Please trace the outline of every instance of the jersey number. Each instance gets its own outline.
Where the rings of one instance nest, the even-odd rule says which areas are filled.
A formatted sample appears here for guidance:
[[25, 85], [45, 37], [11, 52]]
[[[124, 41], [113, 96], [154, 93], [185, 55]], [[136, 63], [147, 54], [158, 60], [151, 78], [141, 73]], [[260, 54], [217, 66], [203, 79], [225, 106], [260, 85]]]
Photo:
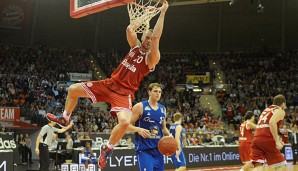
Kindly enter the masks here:
[[143, 56], [138, 56], [138, 58], [133, 60], [134, 62], [141, 63], [143, 59]]
[[244, 127], [240, 127], [241, 138], [242, 137], [244, 137]]
[[[259, 124], [260, 124], [262, 120], [264, 124], [265, 123], [266, 123], [268, 115], [270, 114], [271, 110], [270, 111], [266, 111], [266, 113], [265, 113], [261, 115], [259, 120], [258, 123]], [[265, 112], [265, 111], [264, 111], [264, 112]]]

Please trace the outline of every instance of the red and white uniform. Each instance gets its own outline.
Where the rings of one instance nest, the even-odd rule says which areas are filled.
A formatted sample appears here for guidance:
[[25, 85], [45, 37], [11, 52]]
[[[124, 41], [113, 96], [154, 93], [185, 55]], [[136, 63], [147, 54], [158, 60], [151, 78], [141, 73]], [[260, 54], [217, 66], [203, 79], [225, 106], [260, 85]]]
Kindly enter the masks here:
[[123, 110], [127, 111], [131, 113], [132, 105], [132, 99], [134, 98], [134, 94], [138, 87], [142, 79], [151, 72], [147, 64], [147, 53], [142, 52], [138, 46], [132, 48], [129, 52], [124, 58], [116, 70], [112, 73], [111, 77], [104, 80], [96, 81], [83, 82], [81, 84], [84, 89], [93, 103], [102, 102], [109, 102], [112, 108], [110, 112], [112, 116], [116, 117], [116, 113]]
[[246, 121], [242, 123], [240, 127], [239, 145], [239, 150], [240, 158], [243, 163], [250, 163], [251, 144], [253, 137], [253, 130], [249, 128], [248, 129], [248, 125], [249, 121]]
[[[281, 153], [276, 147], [276, 143], [274, 139], [270, 130], [269, 125], [270, 120], [273, 115], [275, 109], [279, 109], [280, 107], [275, 105], [271, 105], [263, 111], [259, 118], [258, 124], [254, 135], [254, 140], [253, 138], [251, 149], [252, 151], [250, 156], [253, 163], [265, 163], [265, 159], [267, 162], [268, 166], [274, 167], [279, 166], [286, 164], [286, 161], [284, 157]], [[280, 120], [277, 124], [277, 128], [281, 127], [282, 121], [283, 120]]]

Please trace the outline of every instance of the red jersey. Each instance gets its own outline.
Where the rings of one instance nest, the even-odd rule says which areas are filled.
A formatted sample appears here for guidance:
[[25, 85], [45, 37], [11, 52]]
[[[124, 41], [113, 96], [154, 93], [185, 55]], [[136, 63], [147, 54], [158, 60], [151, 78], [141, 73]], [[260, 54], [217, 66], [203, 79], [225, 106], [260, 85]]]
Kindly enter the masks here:
[[[121, 63], [116, 70], [112, 73], [111, 78], [110, 80], [118, 85], [122, 88], [123, 88], [129, 91], [127, 92], [133, 93], [137, 90], [142, 79], [151, 71], [148, 67], [147, 62], [147, 53], [141, 51], [139, 46], [135, 46], [137, 47], [132, 48], [128, 54], [125, 57]], [[116, 88], [118, 87], [114, 87], [112, 89]]]
[[240, 131], [239, 142], [252, 142], [253, 136], [253, 130], [248, 128], [248, 121], [246, 121], [242, 123], [240, 127]]
[[288, 143], [288, 133], [287, 129], [284, 129], [282, 136], [282, 140], [284, 143]]
[[227, 108], [227, 116], [232, 116], [233, 112], [233, 108], [229, 106]]
[[[275, 109], [279, 109], [281, 107], [274, 105], [270, 105], [272, 106], [267, 107], [261, 114], [258, 121], [257, 127], [255, 133], [254, 137], [262, 137], [262, 138], [266, 137], [274, 140], [274, 139], [270, 130], [269, 126], [269, 122], [272, 116], [273, 116], [273, 112]], [[277, 124], [277, 125], [278, 130], [282, 123], [282, 120], [280, 120]]]

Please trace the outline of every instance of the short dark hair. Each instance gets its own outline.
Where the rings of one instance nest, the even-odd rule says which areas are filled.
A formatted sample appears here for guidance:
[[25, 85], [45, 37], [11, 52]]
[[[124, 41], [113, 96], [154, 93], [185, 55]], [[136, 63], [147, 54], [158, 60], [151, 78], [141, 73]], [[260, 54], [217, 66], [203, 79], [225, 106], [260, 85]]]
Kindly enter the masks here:
[[279, 94], [275, 96], [273, 100], [273, 105], [281, 106], [283, 102], [286, 102], [286, 98], [281, 94]]
[[252, 118], [254, 115], [255, 114], [251, 111], [247, 111], [244, 117], [244, 120], [248, 120]]

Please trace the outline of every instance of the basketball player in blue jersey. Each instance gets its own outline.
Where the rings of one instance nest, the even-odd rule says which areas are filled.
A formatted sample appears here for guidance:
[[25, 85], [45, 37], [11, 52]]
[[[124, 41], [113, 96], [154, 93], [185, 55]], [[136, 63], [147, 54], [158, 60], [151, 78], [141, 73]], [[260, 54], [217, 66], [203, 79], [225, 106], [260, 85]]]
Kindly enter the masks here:
[[170, 129], [170, 133], [172, 134], [175, 139], [177, 143], [179, 148], [176, 152], [177, 153], [171, 156], [174, 165], [176, 169], [175, 171], [186, 171], [186, 161], [185, 156], [182, 150], [183, 144], [183, 140], [182, 131], [183, 129], [181, 125], [183, 116], [182, 115], [181, 113], [176, 113], [173, 115], [174, 121], [175, 123], [171, 125]]
[[158, 141], [164, 136], [169, 136], [170, 134], [169, 130], [166, 127], [166, 110], [164, 106], [158, 103], [161, 96], [161, 86], [157, 83], [151, 83], [148, 88], [149, 100], [138, 103], [132, 108], [132, 113], [131, 124], [128, 129], [130, 131], [135, 133], [135, 149], [137, 157], [139, 164], [140, 171], [164, 171], [164, 161], [163, 156], [158, 150]]

